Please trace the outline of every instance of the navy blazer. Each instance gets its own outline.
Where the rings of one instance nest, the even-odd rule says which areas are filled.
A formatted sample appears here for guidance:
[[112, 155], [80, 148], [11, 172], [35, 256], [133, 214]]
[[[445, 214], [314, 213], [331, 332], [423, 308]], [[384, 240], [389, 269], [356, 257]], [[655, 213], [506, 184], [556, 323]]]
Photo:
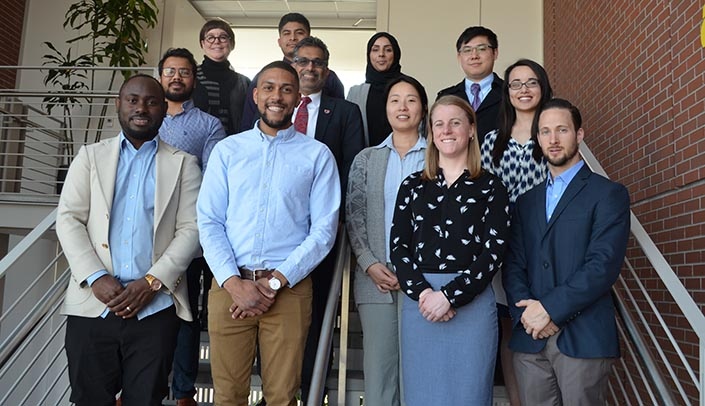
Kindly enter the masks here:
[[503, 282], [508, 298], [514, 325], [510, 346], [512, 350], [525, 353], [536, 353], [544, 349], [547, 339], [534, 340], [524, 329], [520, 321], [524, 308], [518, 308], [513, 304], [523, 299], [535, 299], [540, 301], [552, 319], [562, 330], [557, 343], [562, 354], [577, 358], [596, 358], [619, 357], [619, 350], [611, 288], [620, 274], [630, 229], [629, 195], [625, 187], [594, 173], [586, 165], [581, 168], [568, 186], [556, 207], [550, 221], [546, 223], [546, 181], [519, 197], [512, 218], [512, 230], [507, 259], [503, 271]]
[[[477, 134], [480, 147], [481, 146], [485, 136], [489, 132], [498, 128], [499, 109], [501, 105], [503, 80], [497, 75], [493, 73], [494, 78], [491, 86], [491, 90], [483, 100], [476, 112], [477, 120]], [[465, 79], [459, 83], [455, 85], [442, 90], [438, 92], [436, 99], [446, 95], [455, 95], [470, 103], [465, 88]]]
[[[346, 100], [327, 96], [322, 94], [316, 124], [315, 139], [327, 145], [335, 157], [341, 179], [342, 195], [341, 205], [345, 201], [344, 197], [347, 189], [347, 182], [350, 168], [355, 157], [365, 146], [365, 141], [360, 108], [355, 104]], [[341, 207], [343, 214], [344, 210], [344, 203]]]

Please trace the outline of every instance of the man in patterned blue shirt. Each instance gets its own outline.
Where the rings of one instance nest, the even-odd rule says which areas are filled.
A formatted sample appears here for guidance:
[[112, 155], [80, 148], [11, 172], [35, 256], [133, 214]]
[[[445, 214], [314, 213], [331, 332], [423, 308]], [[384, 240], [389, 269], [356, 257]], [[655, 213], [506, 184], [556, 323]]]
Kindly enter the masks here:
[[216, 405], [231, 406], [247, 404], [250, 388], [250, 375], [257, 345], [261, 352], [263, 389], [267, 401], [273, 405], [296, 405], [296, 393], [299, 388], [304, 347], [311, 318], [312, 282], [309, 274], [331, 250], [336, 236], [341, 195], [340, 182], [335, 160], [327, 145], [296, 131], [292, 123], [293, 112], [300, 99], [298, 74], [287, 62], [275, 61], [264, 67], [260, 73], [254, 95], [261, 118], [252, 129], [227, 138], [214, 148], [198, 200], [198, 221], [201, 244], [217, 284], [209, 294], [209, 331], [211, 342], [211, 363]]
[[[193, 155], [198, 159], [199, 166], [205, 171], [210, 153], [217, 142], [225, 138], [226, 134], [219, 119], [195, 107], [191, 98], [195, 83], [196, 61], [191, 52], [183, 48], [172, 48], [165, 53], [158, 65], [161, 83], [164, 90], [168, 108], [159, 132], [160, 138], [169, 144]], [[197, 406], [193, 397], [196, 393], [195, 382], [198, 373], [200, 326], [198, 318], [198, 299], [200, 291], [200, 277], [202, 270], [205, 275], [210, 272], [204, 259], [200, 257], [193, 260], [186, 273], [188, 283], [189, 303], [194, 321], [181, 321], [174, 358], [172, 388], [177, 406]]]

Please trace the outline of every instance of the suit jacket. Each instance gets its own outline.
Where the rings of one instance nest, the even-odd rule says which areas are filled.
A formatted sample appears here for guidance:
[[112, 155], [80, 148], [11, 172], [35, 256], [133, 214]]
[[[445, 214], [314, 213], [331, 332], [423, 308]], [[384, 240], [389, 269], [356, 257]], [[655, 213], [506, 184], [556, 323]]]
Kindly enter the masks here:
[[[315, 139], [327, 145], [335, 157], [341, 180], [341, 196], [345, 196], [350, 168], [355, 157], [364, 147], [364, 134], [361, 114], [358, 106], [345, 100], [322, 95], [316, 124]], [[341, 201], [341, 217], [344, 212], [344, 197]]]
[[630, 227], [629, 196], [625, 187], [592, 172], [586, 165], [582, 167], [565, 190], [553, 213], [550, 221], [546, 223], [546, 181], [519, 197], [512, 218], [512, 231], [507, 259], [503, 272], [503, 280], [514, 322], [514, 328], [509, 347], [522, 353], [537, 353], [545, 347], [546, 340], [534, 340], [525, 332], [520, 320], [523, 310], [513, 305], [521, 299], [535, 299], [540, 301], [552, 319], [561, 329], [557, 344], [563, 354], [577, 358], [594, 358], [619, 357], [619, 350], [611, 288], [619, 275], [624, 258]]
[[[499, 109], [502, 97], [502, 90], [503, 80], [497, 75], [493, 73], [494, 78], [491, 86], [491, 90], [483, 100], [476, 112], [477, 120], [477, 133], [479, 144], [482, 145], [485, 135], [489, 132], [498, 128]], [[465, 79], [459, 83], [438, 92], [436, 99], [446, 95], [454, 95], [460, 97], [469, 103], [469, 99], [465, 90]]]
[[[106, 305], [97, 299], [85, 281], [91, 275], [101, 269], [106, 269], [109, 274], [114, 275], [109, 244], [109, 223], [119, 156], [119, 136], [91, 145], [82, 147], [70, 167], [64, 184], [57, 211], [56, 231], [71, 269], [71, 277], [62, 309], [63, 314], [87, 317], [97, 317], [106, 309]], [[177, 315], [184, 320], [192, 320], [188, 304], [186, 281], [182, 282], [182, 276], [188, 265], [199, 250], [198, 233], [196, 221], [196, 201], [201, 180], [201, 173], [196, 158], [159, 140], [155, 169], [154, 237], [153, 242], [152, 266], [147, 272], [160, 280], [173, 298]]]

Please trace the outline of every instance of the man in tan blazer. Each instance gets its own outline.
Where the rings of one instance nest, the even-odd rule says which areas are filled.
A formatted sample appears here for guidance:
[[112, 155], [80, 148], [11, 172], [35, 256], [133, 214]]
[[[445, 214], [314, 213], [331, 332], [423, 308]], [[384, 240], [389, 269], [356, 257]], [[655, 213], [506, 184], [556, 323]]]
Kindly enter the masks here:
[[57, 234], [71, 268], [71, 278], [62, 312], [68, 316], [65, 342], [72, 390], [71, 399], [77, 406], [114, 404], [115, 394], [122, 390], [122, 405], [159, 405], [168, 392], [168, 380], [179, 323], [177, 319], [191, 320], [187, 297], [187, 287], [182, 275], [199, 248], [195, 206], [201, 179], [197, 159], [162, 142], [157, 135], [166, 111], [164, 92], [159, 82], [149, 76], [138, 75], [126, 80], [115, 103], [122, 131], [118, 137], [82, 147], [70, 167], [60, 199], [57, 217]]

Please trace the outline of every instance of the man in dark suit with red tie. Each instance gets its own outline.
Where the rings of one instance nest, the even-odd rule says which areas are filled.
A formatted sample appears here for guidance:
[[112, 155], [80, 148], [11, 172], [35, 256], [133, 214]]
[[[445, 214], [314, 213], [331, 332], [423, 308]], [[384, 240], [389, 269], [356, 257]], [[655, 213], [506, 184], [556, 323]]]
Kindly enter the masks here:
[[[354, 158], [364, 147], [364, 136], [361, 114], [357, 105], [342, 99], [334, 98], [323, 94], [322, 90], [329, 72], [328, 66], [329, 54], [327, 47], [321, 40], [315, 37], [307, 37], [298, 42], [294, 51], [293, 66], [298, 72], [300, 89], [302, 100], [295, 113], [295, 127], [298, 131], [327, 145], [334, 155], [340, 175], [343, 195], [346, 189], [349, 170]], [[328, 256], [312, 273], [313, 291], [312, 320], [305, 351], [302, 375], [302, 398], [305, 404], [307, 398], [326, 301], [330, 288], [333, 275], [336, 249], [334, 248]], [[344, 211], [341, 206], [341, 216]], [[342, 198], [341, 204], [346, 200]]]
[[485, 135], [489, 132], [498, 128], [498, 118], [503, 80], [493, 72], [494, 64], [498, 57], [498, 40], [496, 34], [488, 28], [480, 26], [474, 26], [466, 29], [459, 37], [456, 43], [457, 59], [466, 76], [460, 83], [442, 90], [438, 93], [437, 98], [446, 95], [455, 95], [469, 102], [475, 111], [477, 118], [477, 131], [478, 139], [481, 146]]

